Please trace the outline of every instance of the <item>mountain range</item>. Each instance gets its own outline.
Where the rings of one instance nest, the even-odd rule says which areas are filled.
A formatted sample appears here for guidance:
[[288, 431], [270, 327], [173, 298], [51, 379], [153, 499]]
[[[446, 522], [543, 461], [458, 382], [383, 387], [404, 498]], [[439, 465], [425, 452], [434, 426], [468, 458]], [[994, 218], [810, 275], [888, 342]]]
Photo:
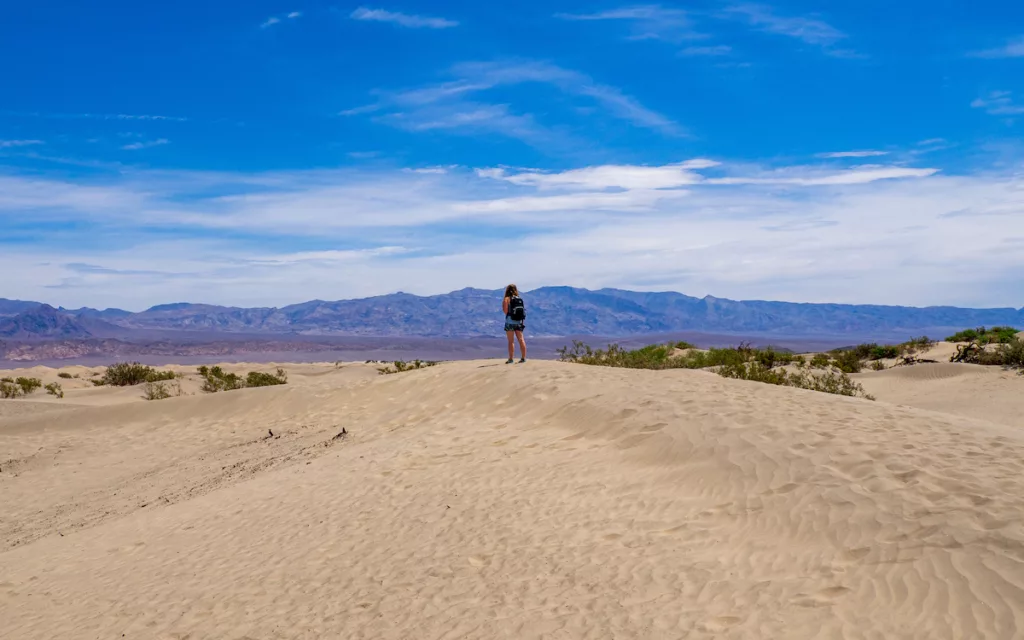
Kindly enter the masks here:
[[[0, 340], [127, 339], [140, 335], [239, 334], [250, 336], [327, 336], [467, 338], [502, 334], [501, 290], [466, 289], [429, 297], [398, 293], [362, 299], [331, 301], [318, 300], [282, 307], [245, 308], [186, 303], [162, 304], [138, 313], [115, 309], [62, 309], [35, 302], [0, 299]], [[697, 298], [673, 292], [638, 292], [614, 289], [591, 290], [568, 287], [545, 287], [526, 293], [528, 333], [539, 336], [588, 336], [623, 337], [688, 331], [753, 336], [892, 338], [930, 333], [938, 337], [941, 332], [982, 325], [1024, 326], [1024, 309], [1003, 308], [985, 309], [798, 303], [762, 301], [736, 301], [712, 297]]]

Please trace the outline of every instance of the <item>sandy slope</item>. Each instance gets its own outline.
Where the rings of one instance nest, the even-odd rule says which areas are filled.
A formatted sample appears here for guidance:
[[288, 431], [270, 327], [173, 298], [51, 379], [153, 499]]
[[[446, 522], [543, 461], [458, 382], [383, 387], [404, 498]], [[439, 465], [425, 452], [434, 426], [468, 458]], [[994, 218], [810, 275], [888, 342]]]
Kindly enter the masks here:
[[1024, 432], [1012, 426], [888, 404], [724, 379], [705, 372], [616, 370], [538, 362], [512, 367], [472, 361], [380, 378], [367, 366], [310, 371], [282, 387], [0, 417], [0, 544], [0, 617], [10, 638], [577, 638], [1016, 638], [1024, 636]]

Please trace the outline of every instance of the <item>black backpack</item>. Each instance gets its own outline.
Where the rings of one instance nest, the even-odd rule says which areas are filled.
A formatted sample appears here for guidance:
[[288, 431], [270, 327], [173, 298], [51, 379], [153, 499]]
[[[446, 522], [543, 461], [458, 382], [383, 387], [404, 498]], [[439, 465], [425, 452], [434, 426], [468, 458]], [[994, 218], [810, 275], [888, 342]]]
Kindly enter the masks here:
[[524, 301], [518, 296], [510, 297], [508, 314], [510, 319], [515, 322], [523, 322], [526, 318], [526, 314]]

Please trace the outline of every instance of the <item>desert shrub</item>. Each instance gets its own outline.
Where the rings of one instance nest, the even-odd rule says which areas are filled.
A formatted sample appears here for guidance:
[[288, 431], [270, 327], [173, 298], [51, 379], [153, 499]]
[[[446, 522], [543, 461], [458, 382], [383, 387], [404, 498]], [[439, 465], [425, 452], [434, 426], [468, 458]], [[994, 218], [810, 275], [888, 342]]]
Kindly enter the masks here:
[[66, 379], [72, 379], [72, 374], [65, 372], [60, 372], [57, 374], [59, 378]]
[[41, 380], [37, 378], [17, 377], [14, 383], [20, 387], [24, 395], [28, 395], [32, 393], [43, 386], [43, 384]]
[[1012, 340], [1004, 344], [1000, 347], [1004, 361], [1004, 365], [1021, 369], [1024, 369], [1024, 340], [1015, 336]]
[[108, 366], [103, 376], [104, 383], [111, 386], [132, 386], [148, 382], [165, 381], [175, 379], [176, 375], [173, 371], [160, 371], [136, 362], [123, 362]]
[[245, 383], [247, 387], [260, 387], [287, 384], [287, 376], [283, 369], [278, 368], [275, 374], [254, 371], [247, 374]]
[[852, 380], [844, 373], [830, 371], [820, 374], [812, 374], [807, 372], [789, 373], [784, 370], [768, 368], [756, 361], [744, 364], [723, 366], [718, 372], [723, 377], [753, 381], [782, 386], [788, 386], [832, 394], [864, 398], [874, 400], [872, 396], [865, 393], [863, 387]]
[[822, 353], [818, 353], [813, 356], [809, 364], [811, 368], [822, 369], [826, 368], [830, 366], [831, 360], [827, 354]]
[[976, 342], [980, 345], [995, 344], [1006, 344], [1012, 341], [1018, 332], [1018, 329], [1008, 326], [996, 326], [989, 329], [983, 326], [975, 329], [966, 329], [946, 338], [946, 342]]
[[886, 368], [884, 364], [881, 360], [876, 360], [872, 362], [871, 369], [877, 371], [885, 370]]
[[756, 361], [748, 363], [730, 364], [723, 366], [718, 370], [718, 374], [724, 377], [738, 379], [749, 380], [777, 385], [786, 385], [788, 381], [789, 377], [786, 371], [773, 369], [764, 365], [761, 362]]
[[9, 383], [13, 384], [14, 383], [14, 379], [9, 377], [2, 377], [4, 378], [0, 378], [0, 382]]
[[417, 359], [410, 362], [402, 361], [395, 361], [390, 365], [377, 370], [382, 375], [386, 375], [421, 369], [434, 366], [440, 363], [437, 361], [425, 361]]
[[797, 367], [802, 368], [807, 365], [807, 360], [804, 355], [793, 355], [793, 362]]
[[915, 337], [899, 345], [901, 349], [901, 355], [911, 354], [911, 355], [921, 350], [926, 350], [934, 346], [935, 342], [925, 335], [920, 337]]
[[64, 398], [64, 393], [60, 384], [58, 383], [50, 383], [45, 385], [45, 389], [47, 393], [54, 396], [58, 398]]
[[6, 378], [0, 381], [0, 398], [8, 399], [12, 399], [22, 395], [21, 388], [11, 380]]
[[198, 373], [205, 379], [200, 389], [209, 393], [240, 389], [245, 386], [245, 380], [237, 374], [224, 372], [220, 366], [208, 367], [202, 366], [198, 368]]
[[683, 341], [679, 341], [673, 344], [675, 349], [685, 350], [688, 349], [692, 349], [697, 348], [693, 344]]
[[107, 382], [105, 378], [95, 378], [88, 380], [96, 387], [106, 386]]
[[855, 351], [841, 351], [833, 357], [831, 364], [837, 368], [842, 372], [847, 374], [860, 372], [862, 368], [861, 360]]
[[142, 397], [146, 400], [160, 400], [182, 395], [180, 382], [176, 380], [171, 381], [163, 380], [156, 380], [152, 381], [147, 381], [143, 386], [143, 393]]

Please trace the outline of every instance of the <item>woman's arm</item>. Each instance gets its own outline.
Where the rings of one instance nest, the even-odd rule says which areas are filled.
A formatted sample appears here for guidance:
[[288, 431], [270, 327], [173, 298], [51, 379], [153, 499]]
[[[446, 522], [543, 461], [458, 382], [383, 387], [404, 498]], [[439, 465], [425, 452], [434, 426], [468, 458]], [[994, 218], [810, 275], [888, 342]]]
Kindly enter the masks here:
[[503, 311], [505, 315], [508, 315], [510, 299], [508, 297], [504, 297], [502, 305]]

